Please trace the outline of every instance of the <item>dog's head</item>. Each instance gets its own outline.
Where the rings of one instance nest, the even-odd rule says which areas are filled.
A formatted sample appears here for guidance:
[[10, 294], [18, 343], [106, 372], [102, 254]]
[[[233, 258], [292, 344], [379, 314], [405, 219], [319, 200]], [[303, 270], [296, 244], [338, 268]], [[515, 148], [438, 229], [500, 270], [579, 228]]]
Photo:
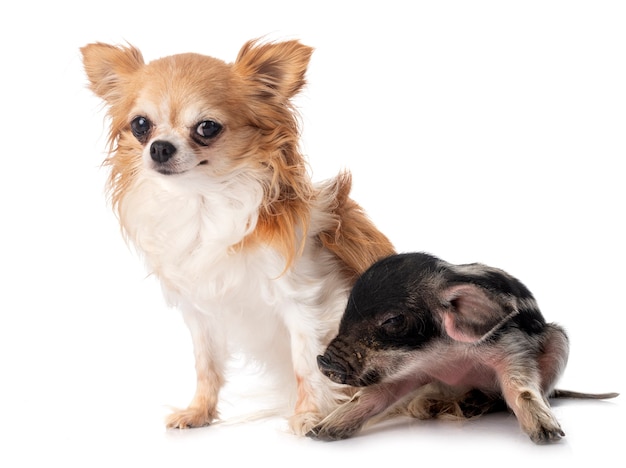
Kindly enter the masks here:
[[[439, 354], [441, 350], [457, 343], [477, 343], [493, 335], [518, 314], [518, 305], [528, 304], [521, 320], [529, 317], [541, 327], [542, 319], [530, 294], [521, 283], [500, 270], [477, 264], [455, 266], [427, 254], [416, 253], [395, 255], [381, 260], [373, 265], [359, 278], [354, 286], [341, 322], [338, 334], [318, 360], [319, 369], [333, 381], [354, 386], [365, 386], [391, 379], [399, 379], [434, 366], [444, 367], [463, 353]], [[515, 326], [535, 326], [521, 323]]]
[[[237, 181], [236, 187], [247, 187], [252, 195], [235, 197], [233, 204], [242, 204], [262, 193], [254, 220], [256, 240], [276, 244], [290, 263], [298, 249], [297, 229], [306, 227], [312, 190], [304, 159], [299, 151], [299, 124], [292, 100], [305, 83], [305, 73], [313, 50], [297, 41], [270, 43], [251, 41], [244, 45], [232, 64], [211, 57], [190, 53], [175, 55], [145, 63], [139, 50], [131, 46], [116, 46], [99, 43], [90, 44], [80, 49], [91, 90], [105, 102], [110, 120], [109, 140], [110, 154], [105, 163], [110, 167], [109, 189], [114, 207], [118, 209], [124, 227], [121, 202], [138, 184], [138, 180], [160, 178], [183, 194], [206, 189], [220, 191], [232, 181]], [[249, 238], [248, 243], [254, 245], [255, 239]]]
[[239, 169], [258, 172], [257, 177], [266, 178], [268, 184], [274, 179], [285, 177], [286, 168], [302, 167], [297, 150], [298, 127], [290, 101], [303, 85], [305, 73], [312, 49], [295, 41], [276, 43], [259, 43], [252, 40], [242, 48], [235, 62], [229, 64], [215, 58], [191, 53], [165, 57], [146, 64], [139, 50], [131, 46], [121, 47], [99, 43], [89, 44], [81, 49], [85, 69], [93, 92], [106, 102], [111, 123], [110, 133], [112, 178], [114, 192], [121, 190], [138, 171], [151, 170], [166, 176], [201, 173], [214, 177], [227, 177]]

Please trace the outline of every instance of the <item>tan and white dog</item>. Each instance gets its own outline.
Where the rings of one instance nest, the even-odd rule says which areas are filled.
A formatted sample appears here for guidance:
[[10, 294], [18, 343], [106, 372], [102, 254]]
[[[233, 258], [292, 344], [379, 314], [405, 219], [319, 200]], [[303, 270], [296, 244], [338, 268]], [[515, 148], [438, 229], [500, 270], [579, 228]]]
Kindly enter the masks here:
[[290, 99], [301, 90], [312, 49], [296, 41], [271, 43], [247, 42], [233, 63], [191, 53], [165, 57], [146, 64], [137, 48], [94, 43], [80, 49], [91, 90], [108, 105], [110, 154], [105, 163], [110, 168], [109, 191], [125, 236], [144, 257], [149, 271], [160, 280], [168, 303], [179, 308], [192, 335], [197, 375], [197, 390], [188, 408], [176, 411], [167, 418], [167, 426], [181, 428], [206, 426], [216, 419], [219, 392], [224, 383], [225, 366], [234, 352], [243, 352], [292, 381], [294, 411], [289, 424], [297, 434], [305, 434], [344, 399], [343, 390], [318, 371], [316, 358], [336, 334], [352, 283], [376, 260], [394, 253], [393, 247], [349, 196], [351, 179], [347, 172], [318, 185], [312, 183], [299, 147], [299, 124]]

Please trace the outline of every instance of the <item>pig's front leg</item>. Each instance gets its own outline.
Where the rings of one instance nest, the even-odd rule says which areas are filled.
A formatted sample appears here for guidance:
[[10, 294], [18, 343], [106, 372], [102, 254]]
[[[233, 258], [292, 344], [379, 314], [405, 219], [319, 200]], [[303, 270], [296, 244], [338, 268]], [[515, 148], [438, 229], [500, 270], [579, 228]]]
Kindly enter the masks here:
[[331, 441], [345, 439], [352, 436], [358, 432], [368, 420], [384, 411], [408, 393], [421, 385], [421, 382], [404, 380], [398, 382], [384, 383], [365, 387], [354, 395], [351, 400], [340, 406], [307, 433], [308, 437], [320, 440]]

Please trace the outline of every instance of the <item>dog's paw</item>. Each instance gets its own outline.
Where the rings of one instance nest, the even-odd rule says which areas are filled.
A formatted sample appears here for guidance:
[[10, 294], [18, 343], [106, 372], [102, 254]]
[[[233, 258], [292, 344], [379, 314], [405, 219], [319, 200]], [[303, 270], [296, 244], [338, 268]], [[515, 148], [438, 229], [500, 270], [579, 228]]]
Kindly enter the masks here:
[[166, 418], [166, 428], [174, 428], [183, 429], [201, 427], [209, 425], [215, 419], [216, 415], [214, 411], [211, 411], [206, 408], [194, 407], [191, 406], [182, 410], [176, 410]]
[[288, 421], [290, 430], [295, 434], [301, 436], [306, 435], [320, 422], [322, 418], [320, 414], [315, 412], [305, 412], [301, 413], [297, 413], [291, 416]]

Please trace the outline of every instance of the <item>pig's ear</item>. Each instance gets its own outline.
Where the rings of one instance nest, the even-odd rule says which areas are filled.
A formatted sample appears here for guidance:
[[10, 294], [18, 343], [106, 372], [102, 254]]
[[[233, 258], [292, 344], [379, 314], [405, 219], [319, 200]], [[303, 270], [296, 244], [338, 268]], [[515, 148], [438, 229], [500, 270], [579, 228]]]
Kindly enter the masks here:
[[441, 297], [443, 324], [446, 333], [454, 340], [464, 342], [477, 342], [501, 325], [512, 314], [512, 307], [501, 298], [495, 296], [488, 291], [474, 284], [465, 283], [453, 286], [444, 290]]

